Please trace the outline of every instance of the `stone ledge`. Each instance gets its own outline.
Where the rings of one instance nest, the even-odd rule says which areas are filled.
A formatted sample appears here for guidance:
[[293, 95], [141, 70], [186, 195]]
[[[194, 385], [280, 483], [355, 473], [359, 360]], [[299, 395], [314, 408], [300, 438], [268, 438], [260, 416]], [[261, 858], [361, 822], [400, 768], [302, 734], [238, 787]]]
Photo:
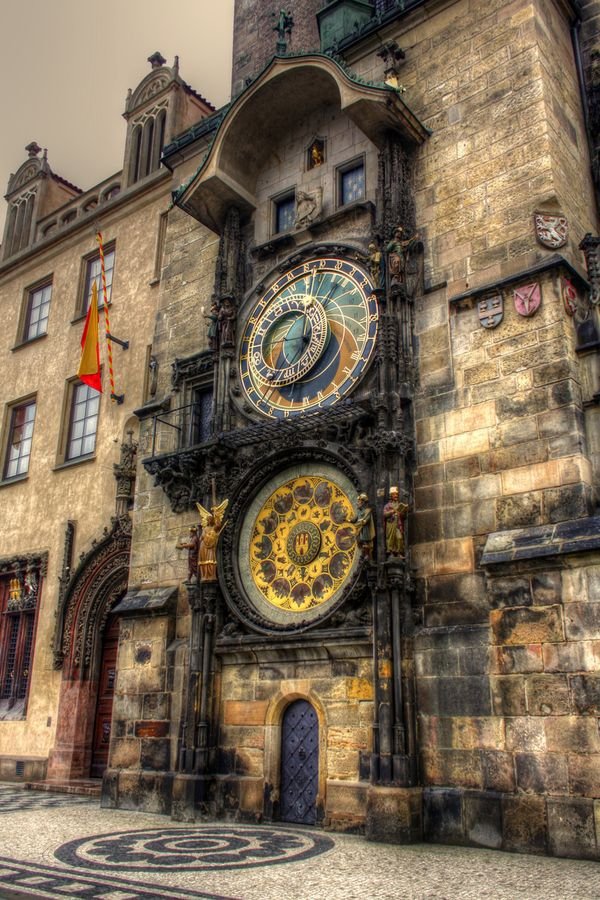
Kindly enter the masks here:
[[600, 549], [600, 514], [586, 518], [558, 523], [554, 525], [537, 526], [492, 533], [488, 535], [481, 559], [481, 565], [486, 566], [548, 556], [557, 556]]

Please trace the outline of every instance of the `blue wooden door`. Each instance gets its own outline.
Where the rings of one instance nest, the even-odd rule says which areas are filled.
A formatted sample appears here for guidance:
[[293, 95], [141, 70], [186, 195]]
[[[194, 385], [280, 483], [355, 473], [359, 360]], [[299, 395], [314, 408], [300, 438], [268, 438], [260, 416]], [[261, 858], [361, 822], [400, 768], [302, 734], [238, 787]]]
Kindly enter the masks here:
[[281, 811], [281, 821], [308, 824], [316, 824], [316, 801], [318, 786], [318, 720], [314, 708], [306, 700], [295, 700], [285, 711], [282, 727]]

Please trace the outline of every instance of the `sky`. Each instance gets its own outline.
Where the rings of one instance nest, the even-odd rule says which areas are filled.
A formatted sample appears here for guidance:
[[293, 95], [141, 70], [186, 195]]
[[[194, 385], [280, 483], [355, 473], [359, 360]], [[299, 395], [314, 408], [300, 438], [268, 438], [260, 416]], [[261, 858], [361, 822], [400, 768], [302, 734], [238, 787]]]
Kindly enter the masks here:
[[[50, 167], [57, 174], [85, 190], [122, 168], [126, 125], [122, 115], [128, 88], [134, 89], [151, 68], [146, 59], [158, 49], [171, 67], [175, 54], [179, 55], [181, 77], [218, 109], [230, 97], [233, 0], [81, 0], [0, 0], [0, 71], [4, 87], [0, 103], [2, 126], [0, 130], [0, 185], [3, 199], [9, 178], [27, 158], [24, 147], [34, 140], [43, 148], [47, 148]], [[7, 202], [0, 200], [0, 238], [1, 242]]]

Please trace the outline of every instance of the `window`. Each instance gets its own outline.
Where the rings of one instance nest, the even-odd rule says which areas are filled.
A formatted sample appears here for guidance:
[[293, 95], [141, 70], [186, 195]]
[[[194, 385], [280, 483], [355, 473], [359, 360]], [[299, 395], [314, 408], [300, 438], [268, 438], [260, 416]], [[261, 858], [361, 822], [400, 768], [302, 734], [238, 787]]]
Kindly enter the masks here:
[[296, 208], [295, 193], [291, 193], [274, 201], [274, 233], [280, 233], [289, 231], [294, 227], [296, 215]]
[[36, 613], [41, 586], [40, 560], [24, 559], [8, 561], [0, 578], [0, 719], [23, 718], [25, 714], [33, 655]]
[[193, 389], [193, 402], [191, 436], [191, 444], [203, 443], [211, 438], [213, 395], [212, 386], [206, 386]]
[[[85, 279], [83, 296], [82, 313], [86, 315], [91, 300], [92, 286], [95, 281], [98, 293], [98, 301], [99, 307], [103, 305], [103, 292], [101, 274], [101, 263], [99, 254], [96, 254], [86, 260]], [[108, 304], [111, 302], [111, 295], [113, 275], [115, 260], [115, 252], [114, 248], [110, 248], [104, 250], [105, 268], [105, 272]]]
[[166, 120], [166, 108], [156, 108], [145, 113], [135, 125], [132, 131], [131, 150], [129, 169], [129, 185], [134, 183], [158, 169], [160, 165], [161, 155], [165, 140]]
[[98, 420], [100, 393], [81, 382], [73, 382], [72, 387], [67, 444], [65, 459], [67, 461], [89, 456], [94, 452], [95, 448]]
[[339, 205], [343, 206], [364, 199], [365, 195], [365, 181], [364, 164], [362, 160], [358, 160], [350, 163], [338, 170], [338, 193]]
[[48, 283], [29, 291], [27, 300], [27, 304], [22, 341], [29, 341], [47, 333], [48, 317], [52, 291], [52, 284]]
[[3, 475], [4, 479], [18, 478], [27, 474], [29, 466], [36, 408], [35, 399], [28, 402], [13, 406], [10, 412], [8, 434]]

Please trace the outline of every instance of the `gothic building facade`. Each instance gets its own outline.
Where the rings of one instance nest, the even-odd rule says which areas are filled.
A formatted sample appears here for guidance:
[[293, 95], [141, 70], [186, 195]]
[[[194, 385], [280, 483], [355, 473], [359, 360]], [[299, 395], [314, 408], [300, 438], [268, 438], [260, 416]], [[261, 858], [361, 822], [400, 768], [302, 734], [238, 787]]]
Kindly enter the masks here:
[[[102, 774], [102, 802], [108, 806], [158, 811], [186, 821], [214, 815], [360, 831], [372, 840], [457, 842], [496, 848], [599, 858], [600, 685], [598, 340], [597, 3], [443, 0], [305, 0], [277, 13], [263, 0], [236, 0], [231, 103], [216, 112], [155, 55], [151, 72], [127, 102], [128, 133], [120, 194], [97, 192], [98, 207], [53, 173], [37, 148], [9, 185], [0, 285], [15, 318], [10, 353], [40, 353], [5, 386], [4, 486], [14, 501], [2, 558], [5, 593], [0, 652], [6, 711], [0, 725], [0, 763], [7, 774], [36, 738], [38, 776], [57, 781]], [[81, 416], [49, 411], [43, 446], [39, 433], [44, 385], [39, 382], [51, 341], [48, 286], [90, 254], [97, 227], [114, 255], [112, 319], [115, 334], [126, 339], [134, 303], [137, 324], [123, 362], [124, 403], [79, 396], [63, 335], [51, 375]], [[94, 460], [104, 477], [58, 486], [78, 462]], [[54, 498], [34, 539], [27, 527], [39, 492]], [[85, 424], [92, 416], [106, 429], [89, 449]], [[111, 462], [117, 466], [117, 512], [108, 482]], [[50, 467], [51, 423], [62, 451]], [[75, 540], [84, 556], [76, 567], [70, 559]], [[74, 316], [62, 286], [62, 315]], [[31, 687], [18, 688], [31, 667]]]

